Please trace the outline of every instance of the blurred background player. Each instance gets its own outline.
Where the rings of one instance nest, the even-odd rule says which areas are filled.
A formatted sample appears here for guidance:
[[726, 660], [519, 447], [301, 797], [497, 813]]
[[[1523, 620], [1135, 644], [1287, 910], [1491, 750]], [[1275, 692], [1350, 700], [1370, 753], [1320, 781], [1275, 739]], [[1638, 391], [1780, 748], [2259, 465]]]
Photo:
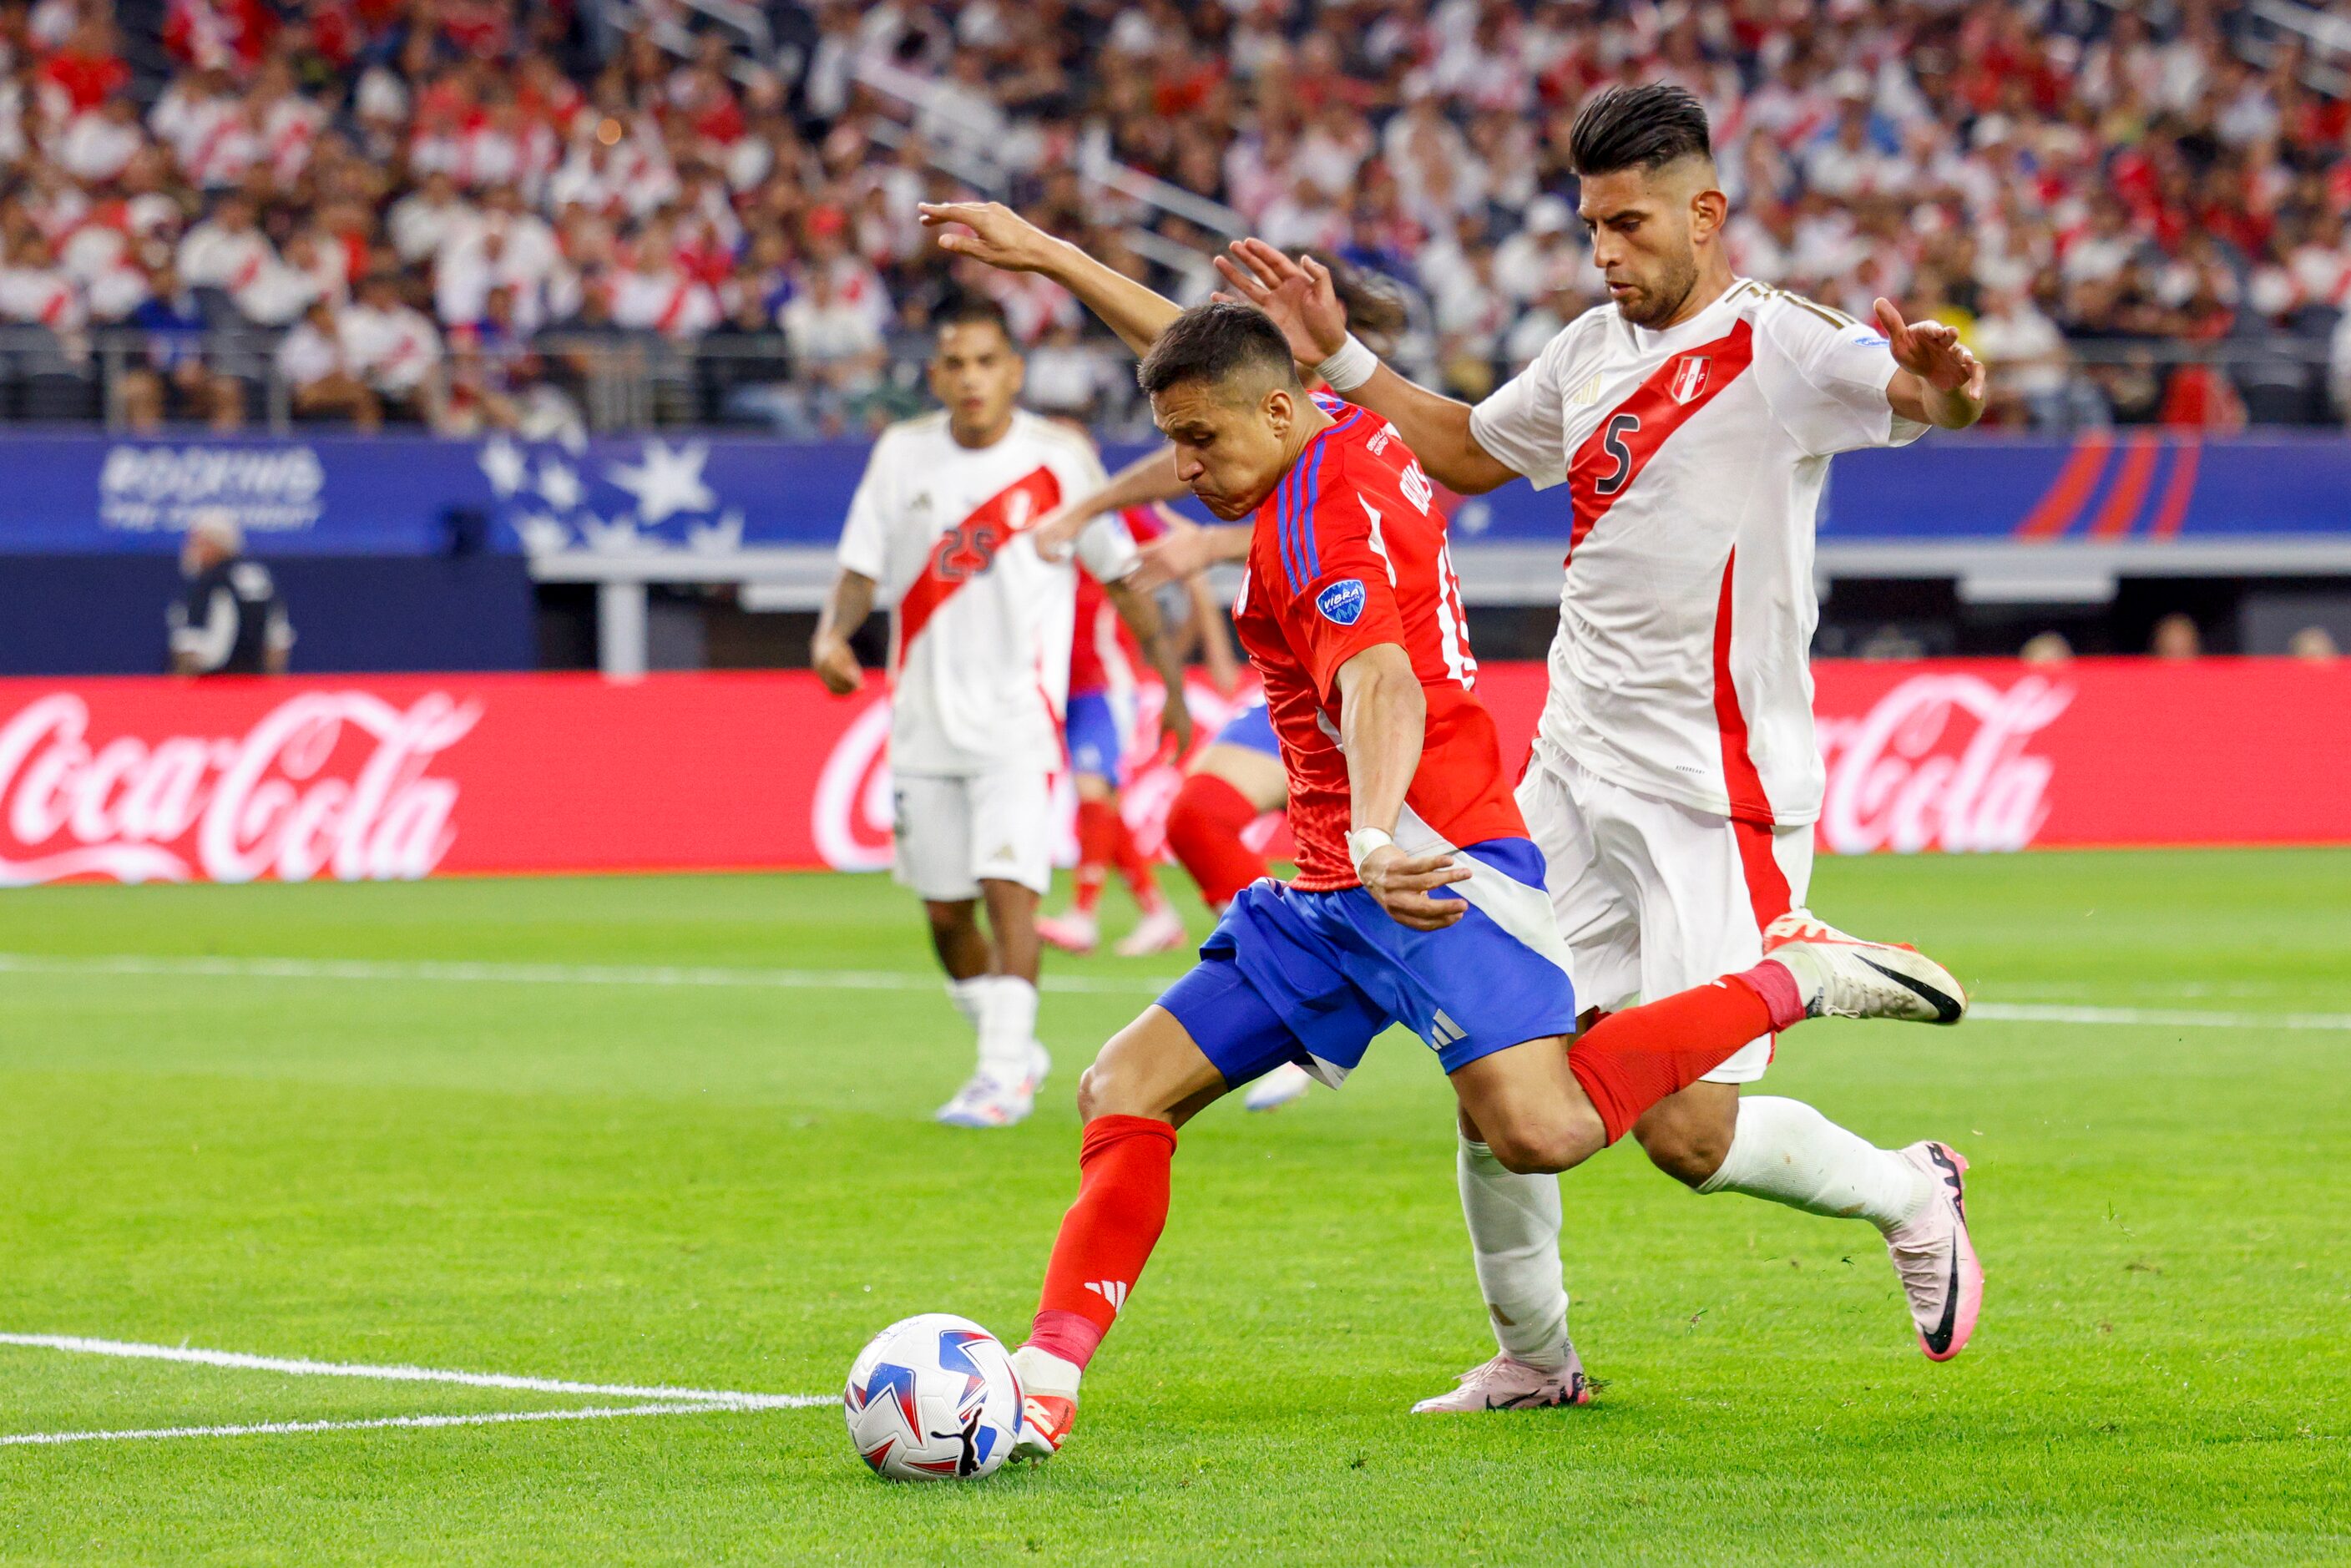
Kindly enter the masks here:
[[246, 557], [243, 532], [235, 516], [224, 507], [210, 507], [196, 513], [183, 541], [180, 568], [188, 583], [184, 594], [167, 610], [171, 670], [180, 675], [286, 674], [296, 634], [272, 574], [264, 564]]
[[[1050, 1060], [1037, 1036], [1038, 899], [1050, 885], [1053, 831], [1048, 779], [1061, 762], [1060, 727], [1076, 588], [1070, 562], [1045, 559], [1026, 535], [1066, 497], [1100, 487], [1104, 476], [1084, 434], [1016, 407], [1024, 364], [994, 302], [965, 298], [937, 315], [928, 380], [944, 410], [889, 427], [874, 445], [839, 544], [840, 572], [820, 613], [811, 646], [811, 664], [836, 695], [859, 691], [863, 676], [850, 640], [883, 593], [893, 607], [890, 646], [895, 878], [922, 897], [952, 999], [978, 1038], [975, 1073], [936, 1115], [947, 1124], [997, 1128], [1025, 1119]], [[1139, 563], [1134, 542], [1115, 518], [1101, 518], [1077, 536], [1075, 555], [1162, 665], [1167, 662], [1155, 601], [1126, 582]], [[1190, 741], [1189, 715], [1180, 700], [1167, 703], [1161, 722], [1181, 747]]]
[[[1724, 238], [1728, 210], [1703, 106], [1685, 89], [1663, 83], [1604, 90], [1586, 100], [1568, 136], [1583, 218], [1611, 298], [1555, 334], [1524, 372], [1473, 407], [1409, 382], [1349, 335], [1322, 267], [1248, 240], [1217, 264], [1235, 291], [1270, 308], [1332, 387], [1390, 422], [1438, 482], [1469, 495], [1520, 478], [1569, 493], [1571, 539], [1545, 708], [1518, 800], [1548, 862], [1550, 892], [1586, 1000], [1610, 1008], [1744, 967], [1791, 937], [1848, 942], [1804, 909], [1824, 774], [1813, 724], [1807, 652], [1818, 614], [1812, 546], [1831, 455], [1973, 423], [1984, 409], [1984, 371], [1948, 325], [1907, 322], [1887, 298], [1875, 300], [1876, 327], [1734, 273]], [[1880, 1149], [1793, 1099], [1740, 1095], [1769, 1066], [1773, 1041], [1762, 1037], [1646, 1113], [1635, 1133], [1655, 1165], [1702, 1193], [1738, 1191], [1823, 1216], [1867, 1218], [1885, 1238], [1925, 1354], [1939, 1362], [1958, 1354], [1973, 1328], [1983, 1283], [1965, 1218], [1961, 1157], [1940, 1142]], [[1501, 1353], [1421, 1410], [1470, 1410], [1565, 1402], [1575, 1383], [1556, 1239], [1561, 1214], [1556, 1183], [1505, 1170], [1465, 1125], [1458, 1171], [1477, 1265]]]
[[[1181, 917], [1158, 887], [1151, 858], [1142, 852], [1122, 811], [1124, 755], [1135, 730], [1138, 704], [1137, 664], [1144, 655], [1131, 627], [1091, 572], [1078, 572], [1065, 734], [1076, 796], [1078, 856], [1070, 910], [1040, 921], [1040, 936], [1050, 945], [1077, 954], [1092, 952], [1100, 939], [1096, 910], [1111, 867], [1115, 864], [1142, 914], [1139, 923], [1113, 949], [1122, 956], [1145, 956], [1180, 947], [1187, 937]], [[1184, 584], [1190, 601], [1180, 639], [1199, 641], [1213, 679], [1227, 692], [1234, 685], [1234, 660], [1222, 619], [1197, 574]], [[1126, 507], [1118, 518], [1137, 543], [1158, 537], [1176, 517], [1160, 503]], [[1167, 701], [1181, 701], [1182, 654], [1178, 627], [1170, 625], [1159, 643], [1173, 663], [1157, 672]], [[1039, 529], [1041, 549], [1050, 522]]]

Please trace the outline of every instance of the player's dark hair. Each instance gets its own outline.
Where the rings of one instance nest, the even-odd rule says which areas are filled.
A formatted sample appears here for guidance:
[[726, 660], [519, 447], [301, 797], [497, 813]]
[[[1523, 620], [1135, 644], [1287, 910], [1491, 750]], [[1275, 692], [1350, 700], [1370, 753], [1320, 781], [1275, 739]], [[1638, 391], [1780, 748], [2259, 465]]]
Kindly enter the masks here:
[[1138, 365], [1137, 381], [1145, 394], [1155, 396], [1180, 383], [1200, 380], [1217, 386], [1243, 374], [1259, 374], [1277, 385], [1299, 388], [1295, 365], [1283, 330], [1263, 311], [1248, 304], [1210, 301], [1186, 309], [1160, 335]]
[[932, 313], [932, 323], [935, 332], [943, 332], [951, 328], [965, 325], [993, 325], [1017, 348], [1006, 312], [998, 302], [983, 295], [959, 292], [947, 299]]
[[1636, 167], [1651, 172], [1687, 157], [1712, 157], [1707, 113], [1697, 97], [1680, 86], [1664, 81], [1635, 87], [1611, 87], [1591, 97], [1577, 113], [1569, 135], [1570, 162], [1577, 174], [1584, 176], [1605, 174]]
[[1335, 296], [1343, 307], [1348, 329], [1384, 358], [1408, 326], [1408, 308], [1393, 282], [1376, 272], [1359, 269], [1333, 259], [1329, 263]]

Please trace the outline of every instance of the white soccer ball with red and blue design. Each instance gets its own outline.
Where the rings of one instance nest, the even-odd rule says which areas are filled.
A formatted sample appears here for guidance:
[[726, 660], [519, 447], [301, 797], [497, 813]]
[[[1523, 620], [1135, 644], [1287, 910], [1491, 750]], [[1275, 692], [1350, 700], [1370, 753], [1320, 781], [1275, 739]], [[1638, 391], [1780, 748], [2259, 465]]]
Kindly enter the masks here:
[[859, 1453], [876, 1474], [891, 1480], [976, 1479], [995, 1472], [1009, 1456], [1021, 1427], [1022, 1395], [1005, 1347], [991, 1334], [967, 1319], [946, 1313], [925, 1313], [895, 1322], [870, 1342], [853, 1364], [842, 1398], [849, 1433]]

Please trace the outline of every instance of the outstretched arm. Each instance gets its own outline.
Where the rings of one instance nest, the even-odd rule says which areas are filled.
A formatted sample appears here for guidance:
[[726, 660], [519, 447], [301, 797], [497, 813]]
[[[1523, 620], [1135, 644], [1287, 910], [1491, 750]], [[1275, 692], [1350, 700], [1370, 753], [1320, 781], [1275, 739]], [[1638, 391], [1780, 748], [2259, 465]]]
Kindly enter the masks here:
[[1102, 487], [1061, 506], [1031, 532], [1036, 549], [1052, 559], [1065, 551], [1095, 517], [1186, 495], [1189, 488], [1176, 477], [1172, 445], [1145, 455], [1124, 466]]
[[[1089, 256], [1071, 244], [1045, 234], [999, 203], [919, 204], [919, 222], [938, 232], [940, 248], [1004, 270], [1037, 272], [1067, 288], [1117, 333], [1136, 354], [1143, 354], [1181, 311], [1177, 305]], [[948, 226], [960, 225], [969, 232], [957, 232]]]
[[1875, 315], [1899, 368], [1886, 388], [1888, 403], [1899, 418], [1949, 429], [1965, 429], [1980, 419], [1986, 404], [1987, 370], [1961, 342], [1955, 328], [1938, 322], [1906, 323], [1896, 305], [1882, 297], [1875, 301]]
[[[1520, 476], [1478, 444], [1470, 427], [1470, 405], [1417, 385], [1374, 359], [1369, 379], [1334, 391], [1389, 420], [1429, 476], [1459, 494], [1485, 493]], [[1310, 255], [1296, 261], [1261, 240], [1234, 241], [1231, 257], [1217, 256], [1214, 263], [1235, 295], [1266, 310], [1283, 329], [1294, 355], [1311, 370], [1339, 353], [1349, 342], [1344, 311], [1328, 268]]]
[[1194, 578], [1211, 565], [1226, 562], [1242, 562], [1247, 560], [1253, 529], [1247, 524], [1224, 524], [1202, 527], [1178, 516], [1169, 519], [1166, 531], [1161, 537], [1140, 546], [1144, 563], [1135, 579], [1139, 586], [1153, 589], [1169, 582]]

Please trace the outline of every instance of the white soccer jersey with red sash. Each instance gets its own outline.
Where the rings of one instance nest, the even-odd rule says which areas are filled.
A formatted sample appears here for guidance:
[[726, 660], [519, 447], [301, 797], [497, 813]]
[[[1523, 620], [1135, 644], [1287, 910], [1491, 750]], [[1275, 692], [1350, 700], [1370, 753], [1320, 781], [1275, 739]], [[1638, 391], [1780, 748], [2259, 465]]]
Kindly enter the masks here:
[[1541, 740], [1607, 780], [1708, 812], [1775, 826], [1810, 823], [1819, 813], [1824, 778], [1813, 730], [1808, 652], [1819, 612], [1813, 577], [1814, 524], [1833, 454], [1914, 440], [1926, 427], [1894, 418], [1885, 391], [1897, 367], [1876, 329], [1752, 280], [1740, 280], [1698, 316], [1662, 333], [1628, 325], [1613, 305], [1593, 309], [1562, 329], [1525, 371], [1474, 410], [1471, 430], [1484, 450], [1542, 488], [1567, 484], [1573, 516]]
[[[893, 608], [891, 758], [898, 772], [969, 776], [1007, 767], [1051, 770], [1061, 758], [1058, 729], [1067, 690], [1075, 582], [1073, 565], [1043, 559], [1024, 535], [1059, 504], [1104, 484], [1103, 471], [1088, 437], [1069, 427], [1019, 411], [1007, 435], [985, 449], [966, 448], [953, 439], [943, 412], [893, 425], [880, 435], [854, 497], [838, 550], [841, 566], [875, 580]], [[1081, 534], [1075, 556], [1100, 581], [1116, 581], [1139, 564], [1135, 545], [1115, 517], [1104, 517]]]

